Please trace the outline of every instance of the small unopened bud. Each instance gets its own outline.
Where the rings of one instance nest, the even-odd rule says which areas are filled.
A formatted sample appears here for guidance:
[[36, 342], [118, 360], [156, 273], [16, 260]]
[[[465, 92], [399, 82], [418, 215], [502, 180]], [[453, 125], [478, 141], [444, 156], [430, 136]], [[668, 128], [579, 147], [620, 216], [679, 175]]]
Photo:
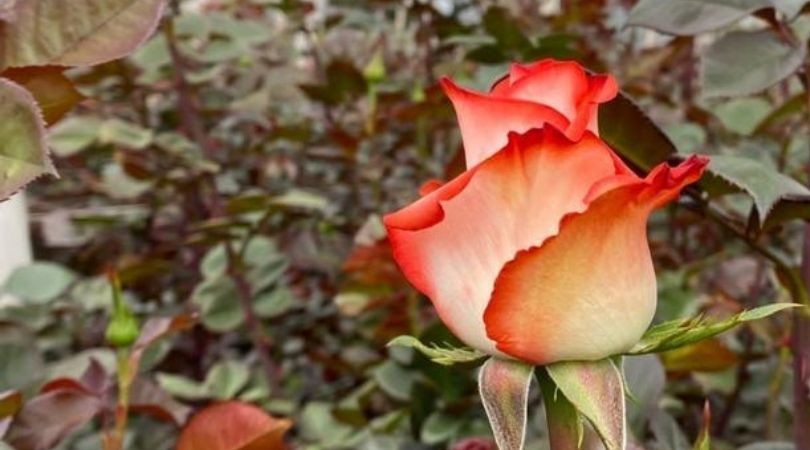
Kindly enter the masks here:
[[113, 295], [113, 305], [112, 316], [106, 330], [105, 335], [106, 341], [111, 345], [118, 348], [131, 346], [135, 341], [139, 334], [139, 323], [129, 307], [123, 299], [121, 289], [120, 282], [115, 272], [109, 271], [108, 277], [112, 285]]
[[364, 77], [371, 83], [377, 83], [383, 81], [386, 75], [386, 71], [383, 57], [381, 51], [377, 51], [364, 69], [363, 72]]

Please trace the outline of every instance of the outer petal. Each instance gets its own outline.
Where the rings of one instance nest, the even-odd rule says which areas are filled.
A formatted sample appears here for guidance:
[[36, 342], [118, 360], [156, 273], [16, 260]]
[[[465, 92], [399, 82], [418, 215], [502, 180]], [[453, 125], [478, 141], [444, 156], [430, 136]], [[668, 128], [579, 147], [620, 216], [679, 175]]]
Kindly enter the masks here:
[[589, 198], [592, 202], [584, 213], [571, 215], [564, 220], [559, 234], [541, 245], [521, 252], [503, 268], [496, 281], [491, 302], [487, 307], [484, 316], [488, 336], [497, 343], [497, 349], [509, 355], [538, 365], [567, 360], [597, 360], [626, 350], [636, 343], [651, 322], [656, 306], [656, 280], [646, 236], [646, 221], [651, 211], [676, 197], [683, 187], [699, 178], [708, 162], [705, 158], [693, 157], [677, 167], [659, 166], [644, 180], [638, 180], [623, 174], [595, 185]]
[[465, 152], [467, 168], [472, 168], [506, 146], [509, 132], [524, 133], [533, 128], [540, 128], [548, 123], [560, 130], [565, 130], [569, 124], [568, 120], [559, 112], [548, 106], [539, 103], [503, 97], [493, 97], [473, 92], [458, 86], [446, 77], [440, 81], [446, 93], [454, 105], [459, 123]]
[[429, 193], [411, 205], [384, 218], [395, 258], [410, 282], [431, 299], [443, 321], [467, 344], [491, 354], [500, 354], [486, 334], [483, 318], [496, 278], [505, 264], [519, 251], [537, 244], [557, 233], [561, 219], [567, 214], [586, 209], [585, 199], [597, 181], [615, 175], [617, 169], [609, 148], [592, 134], [586, 134], [580, 142], [572, 143], [551, 127], [521, 135], [511, 134], [508, 146], [490, 158], [448, 183]]

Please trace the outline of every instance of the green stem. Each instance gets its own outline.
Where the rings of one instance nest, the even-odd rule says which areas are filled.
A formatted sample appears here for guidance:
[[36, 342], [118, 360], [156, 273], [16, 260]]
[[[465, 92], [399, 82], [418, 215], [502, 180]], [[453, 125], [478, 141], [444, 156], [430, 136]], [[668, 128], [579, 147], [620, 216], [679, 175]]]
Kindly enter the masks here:
[[584, 431], [577, 410], [557, 388], [544, 368], [539, 366], [535, 371], [535, 375], [541, 390], [546, 413], [549, 435], [550, 450], [578, 450], [582, 441]]

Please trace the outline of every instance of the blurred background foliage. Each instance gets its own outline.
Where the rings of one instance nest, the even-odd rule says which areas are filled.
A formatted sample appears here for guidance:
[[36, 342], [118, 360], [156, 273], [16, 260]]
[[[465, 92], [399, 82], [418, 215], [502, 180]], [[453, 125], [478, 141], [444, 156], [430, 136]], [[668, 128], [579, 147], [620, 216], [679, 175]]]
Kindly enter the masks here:
[[[774, 22], [805, 43], [810, 27], [807, 14], [791, 19], [782, 10], [747, 11], [727, 23], [696, 23], [694, 29], [638, 14], [637, 22], [655, 29], [701, 35], [671, 36], [626, 24], [635, 1], [416, 1], [183, 0], [172, 3], [157, 33], [130, 58], [67, 73], [87, 100], [51, 130], [51, 144], [60, 178], [36, 182], [28, 190], [37, 262], [14, 272], [3, 288], [9, 296], [0, 309], [0, 388], [33, 393], [49, 379], [79, 376], [95, 364], [113, 373], [116, 353], [105, 345], [104, 334], [112, 306], [112, 291], [104, 272], [113, 269], [120, 275], [126, 302], [140, 320], [197, 311], [200, 323], [147, 349], [140, 366], [141, 376], [156, 393], [151, 408], [171, 414], [133, 415], [127, 435], [126, 449], [171, 449], [189, 411], [220, 400], [240, 399], [293, 422], [287, 438], [298, 449], [495, 449], [475, 388], [472, 366], [439, 367], [409, 349], [385, 347], [388, 340], [405, 333], [433, 342], [456, 342], [428, 305], [405, 281], [392, 261], [379, 216], [412, 201], [424, 180], [450, 178], [462, 169], [460, 138], [452, 108], [436, 82], [446, 76], [483, 91], [514, 62], [545, 58], [576, 59], [593, 71], [614, 73], [623, 88], [665, 131], [680, 153], [742, 156], [807, 183], [808, 123], [801, 83], [790, 75], [805, 62], [805, 44], [792, 51], [767, 33]], [[778, 317], [748, 325], [715, 339], [660, 355], [627, 358], [630, 422], [636, 448], [680, 450], [690, 448], [700, 429], [704, 399], [712, 404], [712, 448], [789, 449], [793, 423], [788, 317]], [[790, 299], [772, 265], [725, 229], [687, 208], [672, 207], [656, 214], [651, 226], [651, 243], [659, 276], [659, 321], [703, 313], [724, 318], [745, 308]], [[800, 252], [802, 224], [776, 222], [748, 237], [796, 262]], [[726, 215], [751, 232], [758, 218], [751, 196], [733, 192], [717, 201]], [[62, 441], [60, 449], [98, 449], [98, 423], [90, 421]], [[535, 397], [528, 448], [545, 447], [543, 413]], [[766, 209], [802, 186], [788, 188], [756, 198]], [[754, 33], [764, 34], [745, 48]]]

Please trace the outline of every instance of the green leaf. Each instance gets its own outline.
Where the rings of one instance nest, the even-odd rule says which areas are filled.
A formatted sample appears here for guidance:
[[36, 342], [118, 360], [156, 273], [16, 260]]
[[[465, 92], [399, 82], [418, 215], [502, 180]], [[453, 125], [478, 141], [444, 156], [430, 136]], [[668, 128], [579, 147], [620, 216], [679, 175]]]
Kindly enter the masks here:
[[395, 362], [389, 360], [379, 365], [373, 369], [372, 374], [373, 378], [384, 392], [393, 398], [402, 401], [410, 401], [412, 390], [419, 377], [419, 373], [404, 368]]
[[751, 135], [757, 127], [769, 114], [772, 108], [770, 103], [761, 97], [747, 97], [745, 98], [736, 98], [722, 104], [714, 108], [714, 113], [728, 130], [744, 135]]
[[479, 371], [479, 392], [489, 420], [498, 448], [502, 450], [522, 450], [524, 446], [527, 418], [528, 395], [534, 367], [521, 362], [493, 357], [486, 361]]
[[236, 361], [225, 361], [220, 362], [213, 366], [206, 376], [205, 385], [208, 392], [214, 397], [220, 400], [227, 400], [235, 398], [239, 393], [247, 384], [250, 378], [250, 368], [247, 364]]
[[752, 32], [730, 32], [714, 42], [705, 54], [701, 74], [705, 97], [742, 96], [759, 92], [790, 76], [800, 68], [806, 54], [806, 45], [790, 45], [772, 31], [765, 30]]
[[157, 373], [156, 380], [159, 386], [174, 397], [190, 400], [203, 400], [210, 399], [212, 396], [207, 385], [183, 376], [165, 373]]
[[254, 308], [256, 313], [259, 317], [267, 319], [281, 316], [295, 307], [295, 299], [292, 293], [288, 288], [280, 287], [258, 295], [254, 302]]
[[618, 97], [609, 102], [599, 106], [599, 129], [601, 138], [623, 157], [639, 168], [648, 171], [657, 165], [665, 161], [677, 152], [673, 143], [661, 129], [625, 94], [619, 93]]
[[76, 66], [94, 65], [125, 56], [142, 44], [155, 28], [162, 14], [165, 0], [25, 0], [14, 3], [12, 14], [16, 20], [3, 23], [0, 29], [0, 68], [45, 65]]
[[244, 323], [244, 316], [239, 303], [235, 284], [229, 276], [223, 275], [218, 277], [206, 279], [196, 287], [191, 296], [191, 301], [200, 307], [201, 321], [207, 329], [217, 332], [225, 332], [234, 330]]
[[810, 190], [797, 181], [770, 168], [766, 165], [753, 159], [723, 155], [717, 155], [711, 157], [708, 169], [710, 173], [715, 175], [748, 193], [753, 199], [759, 216], [760, 224], [764, 224], [774, 206], [782, 200], [789, 200], [806, 202], [810, 200]]
[[485, 354], [477, 350], [469, 348], [455, 348], [448, 345], [442, 346], [435, 344], [426, 345], [413, 336], [403, 335], [394, 339], [387, 344], [388, 347], [395, 346], [400, 346], [413, 348], [419, 351], [434, 362], [447, 366], [459, 363], [465, 363], [475, 361], [484, 357]]
[[48, 142], [56, 155], [62, 157], [68, 157], [78, 153], [85, 149], [95, 142], [98, 135], [98, 131], [103, 122], [99, 119], [90, 117], [69, 117], [51, 128], [48, 138]]
[[487, 9], [483, 18], [483, 24], [485, 29], [497, 42], [498, 46], [502, 49], [524, 51], [530, 50], [532, 45], [528, 38], [521, 32], [514, 19], [505, 8], [494, 6]]
[[680, 319], [666, 322], [651, 327], [642, 337], [639, 343], [630, 350], [627, 354], [640, 354], [666, 351], [682, 347], [716, 335], [726, 331], [740, 324], [764, 318], [783, 310], [802, 306], [797, 304], [786, 303], [768, 305], [744, 311], [724, 320], [712, 322], [702, 316], [686, 319]]
[[32, 95], [24, 88], [4, 78], [0, 78], [0, 168], [0, 200], [6, 199], [33, 180], [45, 174], [57, 175], [49, 158], [45, 140], [46, 133], [43, 116]]
[[714, 30], [730, 25], [739, 20], [760, 9], [775, 7], [791, 18], [796, 15], [804, 2], [800, 0], [640, 0], [631, 11], [627, 25], [650, 28], [670, 34], [681, 35], [692, 35]]
[[561, 362], [546, 366], [546, 370], [560, 391], [593, 426], [607, 450], [625, 450], [627, 439], [625, 412], [625, 394], [623, 378], [620, 370], [610, 358], [593, 362]]
[[425, 421], [420, 431], [420, 441], [429, 445], [434, 445], [449, 441], [457, 436], [465, 424], [464, 417], [454, 414], [448, 414], [438, 411], [432, 413]]
[[275, 206], [304, 209], [318, 211], [324, 212], [328, 207], [329, 203], [328, 199], [318, 194], [298, 189], [292, 189], [287, 192], [271, 199], [269, 204]]
[[9, 277], [4, 287], [4, 291], [31, 303], [44, 304], [54, 300], [66, 291], [69, 286], [76, 280], [76, 276], [73, 272], [58, 264], [47, 262], [37, 262], [32, 264], [16, 269]]
[[37, 344], [36, 336], [26, 329], [20, 326], [0, 322], [0, 372], [0, 389], [22, 389], [42, 380], [44, 373], [44, 358]]
[[97, 131], [99, 142], [113, 144], [134, 149], [142, 149], [151, 144], [153, 137], [153, 133], [149, 130], [134, 124], [117, 119], [111, 119], [104, 122]]

